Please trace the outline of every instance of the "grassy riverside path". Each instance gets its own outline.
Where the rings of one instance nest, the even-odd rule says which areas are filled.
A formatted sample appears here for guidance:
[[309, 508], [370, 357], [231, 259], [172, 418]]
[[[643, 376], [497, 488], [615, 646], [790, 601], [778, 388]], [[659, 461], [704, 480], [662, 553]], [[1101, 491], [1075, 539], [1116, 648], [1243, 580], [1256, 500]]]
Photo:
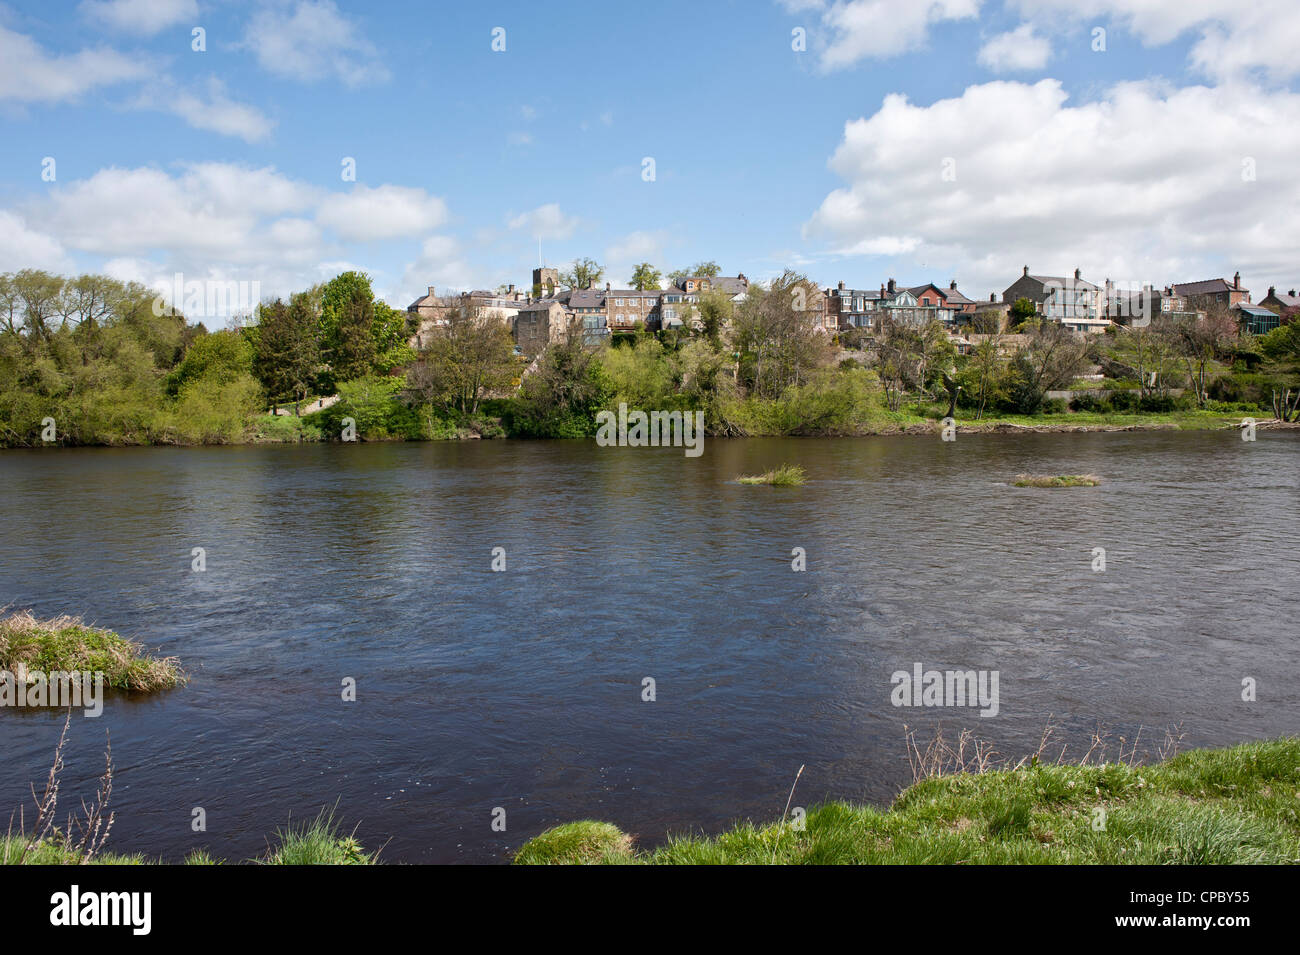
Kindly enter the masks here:
[[521, 846], [515, 864], [1129, 864], [1152, 865], [1292, 864], [1300, 862], [1300, 738], [1284, 738], [1210, 750], [1191, 750], [1156, 765], [1131, 765], [1121, 762], [1084, 765], [1025, 763], [1018, 768], [927, 777], [905, 789], [888, 809], [832, 803], [809, 809], [802, 832], [787, 822], [756, 826], [746, 821], [715, 837], [681, 836], [654, 850], [636, 850], [631, 837], [608, 823], [581, 820], [547, 830]]

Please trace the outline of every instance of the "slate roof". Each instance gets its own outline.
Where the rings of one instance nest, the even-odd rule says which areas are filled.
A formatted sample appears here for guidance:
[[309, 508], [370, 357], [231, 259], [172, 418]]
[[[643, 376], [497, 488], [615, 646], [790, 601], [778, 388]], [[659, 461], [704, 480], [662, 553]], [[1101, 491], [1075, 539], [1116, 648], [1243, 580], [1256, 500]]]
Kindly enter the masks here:
[[1234, 290], [1232, 284], [1221, 278], [1172, 285], [1171, 287], [1175, 294], [1182, 295], [1196, 295], [1209, 294]]

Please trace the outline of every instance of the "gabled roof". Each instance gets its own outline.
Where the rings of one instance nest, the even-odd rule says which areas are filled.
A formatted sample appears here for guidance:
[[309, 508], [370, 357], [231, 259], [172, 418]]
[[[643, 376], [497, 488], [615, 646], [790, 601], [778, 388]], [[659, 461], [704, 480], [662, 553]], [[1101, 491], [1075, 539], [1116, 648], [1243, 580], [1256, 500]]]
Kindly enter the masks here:
[[1027, 277], [1035, 280], [1044, 285], [1052, 284], [1065, 288], [1069, 287], [1099, 290], [1099, 286], [1081, 279], [1076, 279], [1072, 277], [1054, 276], [1048, 276], [1031, 274]]
[[742, 277], [693, 275], [684, 277], [676, 286], [678, 289], [685, 290], [686, 282], [693, 280], [698, 281], [708, 281], [711, 287], [727, 294], [735, 295], [746, 291], [748, 287], [748, 280]]
[[1234, 290], [1232, 284], [1222, 278], [1171, 285], [1173, 292], [1178, 295], [1194, 295], [1209, 294]]
[[600, 307], [604, 305], [606, 293], [604, 289], [575, 289], [568, 293], [569, 298], [568, 303], [572, 308], [585, 307]]

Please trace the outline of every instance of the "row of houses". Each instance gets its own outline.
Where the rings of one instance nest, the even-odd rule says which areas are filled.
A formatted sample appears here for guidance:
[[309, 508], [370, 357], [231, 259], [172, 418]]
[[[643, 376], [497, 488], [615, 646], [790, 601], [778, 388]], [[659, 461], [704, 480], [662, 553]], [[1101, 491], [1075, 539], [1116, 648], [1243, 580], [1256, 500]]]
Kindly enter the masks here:
[[[1085, 279], [1079, 269], [1066, 276], [1034, 274], [1026, 264], [1020, 276], [1003, 290], [1000, 299], [992, 292], [987, 301], [970, 298], [958, 289], [956, 282], [902, 287], [892, 277], [875, 289], [849, 288], [844, 281], [823, 289], [810, 288], [803, 304], [813, 325], [831, 334], [857, 328], [872, 334], [888, 321], [918, 325], [934, 320], [948, 328], [955, 338], [1011, 331], [1010, 311], [1017, 301], [1028, 300], [1041, 320], [1059, 323], [1081, 335], [1101, 334], [1109, 327], [1158, 316], [1202, 318], [1213, 309], [1230, 312], [1243, 330], [1261, 335], [1300, 314], [1300, 301], [1294, 289], [1281, 295], [1273, 287], [1259, 304], [1252, 304], [1238, 272], [1231, 281], [1220, 278], [1163, 286], [1121, 287], [1107, 278], [1100, 286]], [[510, 286], [494, 291], [480, 290], [438, 297], [433, 286], [407, 309], [419, 322], [411, 345], [422, 348], [452, 308], [471, 306], [480, 314], [508, 321], [520, 351], [531, 356], [577, 328], [588, 341], [644, 327], [651, 330], [672, 329], [694, 320], [701, 295], [717, 292], [739, 304], [750, 289], [747, 276], [688, 276], [665, 289], [597, 288], [561, 290], [558, 270], [537, 267], [529, 292]]]
[[585, 339], [594, 340], [616, 333], [634, 332], [641, 327], [657, 330], [679, 327], [690, 321], [702, 294], [716, 291], [736, 302], [742, 301], [750, 285], [746, 276], [688, 276], [667, 289], [619, 289], [611, 287], [559, 290], [558, 271], [548, 268], [533, 269], [533, 289], [545, 293], [539, 296], [510, 287], [494, 292], [480, 290], [439, 297], [432, 286], [407, 309], [420, 320], [411, 344], [421, 348], [444, 320], [448, 309], [469, 306], [480, 315], [500, 318], [509, 322], [517, 345], [526, 354], [535, 354], [573, 329], [581, 329]]

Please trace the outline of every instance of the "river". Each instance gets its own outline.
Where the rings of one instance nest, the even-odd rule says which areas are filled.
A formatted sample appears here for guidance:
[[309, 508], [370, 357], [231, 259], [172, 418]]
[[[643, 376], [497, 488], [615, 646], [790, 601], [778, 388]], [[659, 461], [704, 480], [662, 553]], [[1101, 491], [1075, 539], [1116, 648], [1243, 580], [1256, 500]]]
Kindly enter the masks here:
[[[1252, 444], [1232, 432], [962, 435], [952, 443], [929, 437], [708, 440], [698, 459], [671, 448], [600, 448], [593, 442], [498, 442], [12, 451], [0, 453], [0, 603], [46, 616], [71, 612], [181, 658], [193, 682], [149, 699], [110, 697], [100, 719], [73, 719], [62, 809], [92, 795], [108, 731], [116, 766], [112, 848], [176, 860], [198, 845], [232, 861], [257, 855], [277, 828], [328, 807], [388, 862], [496, 862], [546, 826], [583, 817], [610, 820], [651, 846], [671, 832], [715, 832], [739, 818], [779, 818], [800, 765], [796, 806], [837, 798], [885, 803], [910, 780], [902, 727], [973, 729], [1009, 756], [1034, 751], [1050, 716], [1069, 755], [1081, 755], [1094, 728], [1156, 744], [1178, 723], [1189, 747], [1299, 733], [1300, 433], [1260, 431]], [[30, 783], [43, 781], [62, 720], [53, 712], [0, 711], [0, 810], [31, 809]], [[893, 706], [890, 674], [915, 667], [997, 671], [999, 709]], [[808, 469], [804, 488], [740, 487], [732, 479], [789, 461]], [[1099, 488], [1017, 489], [1007, 483], [1020, 472], [1100, 474]], [[205, 809], [207, 832], [191, 831], [194, 808]], [[1257, 681], [1257, 701], [1241, 700], [1245, 678]], [[342, 700], [344, 679], [356, 680], [356, 702]], [[793, 549], [802, 547], [807, 570], [792, 570]], [[204, 548], [205, 571], [191, 569], [195, 547]], [[492, 829], [495, 808], [505, 809], [505, 832]], [[493, 571], [494, 548], [504, 548], [504, 571]]]

